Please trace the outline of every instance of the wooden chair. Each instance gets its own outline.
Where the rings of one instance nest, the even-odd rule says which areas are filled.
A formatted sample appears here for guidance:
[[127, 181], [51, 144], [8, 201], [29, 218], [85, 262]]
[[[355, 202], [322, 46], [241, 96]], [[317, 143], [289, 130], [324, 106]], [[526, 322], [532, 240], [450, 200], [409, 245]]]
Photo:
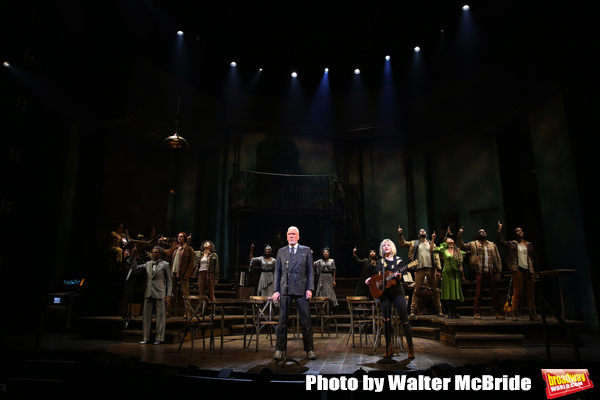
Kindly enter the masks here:
[[369, 327], [371, 327], [372, 334], [375, 335], [376, 329], [375, 331], [376, 308], [374, 300], [370, 300], [365, 296], [349, 296], [346, 298], [351, 319], [350, 333], [346, 345], [348, 345], [351, 337], [352, 341], [352, 347], [355, 348], [355, 329], [358, 329], [359, 343], [362, 348], [362, 339], [364, 335], [365, 345], [368, 341]]
[[214, 327], [210, 316], [207, 317], [206, 313], [208, 301], [208, 296], [204, 295], [188, 295], [183, 297], [186, 309], [186, 322], [182, 337], [178, 351], [179, 352], [188, 332], [190, 332], [191, 338], [191, 349], [190, 354], [193, 354], [194, 341], [197, 331], [202, 330], [203, 350], [206, 350], [205, 343], [205, 330], [209, 328], [210, 332], [209, 350], [210, 349], [214, 351]]
[[274, 311], [276, 307], [271, 296], [249, 296], [250, 300], [252, 301], [253, 315], [253, 321], [254, 329], [252, 330], [246, 347], [248, 348], [255, 333], [256, 352], [258, 352], [260, 332], [262, 328], [267, 327], [271, 345], [273, 348], [273, 333], [275, 333], [278, 325], [278, 321], [274, 316], [278, 314]]

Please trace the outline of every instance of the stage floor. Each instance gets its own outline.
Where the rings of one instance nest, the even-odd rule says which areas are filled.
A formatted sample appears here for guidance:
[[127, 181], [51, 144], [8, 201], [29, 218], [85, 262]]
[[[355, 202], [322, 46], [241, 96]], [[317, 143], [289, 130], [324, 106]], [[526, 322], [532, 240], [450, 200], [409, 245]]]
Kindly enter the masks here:
[[[201, 338], [195, 340], [193, 353], [191, 353], [191, 340], [186, 340], [178, 353], [179, 344], [145, 345], [129, 342], [116, 343], [107, 348], [110, 353], [127, 358], [139, 358], [141, 362], [181, 367], [194, 366], [202, 370], [218, 371], [228, 369], [238, 372], [258, 373], [265, 368], [277, 373], [351, 374], [361, 369], [367, 372], [374, 371], [410, 371], [425, 370], [437, 365], [457, 368], [469, 365], [478, 365], [510, 360], [519, 363], [533, 362], [538, 363], [547, 361], [546, 346], [535, 345], [504, 347], [459, 348], [445, 341], [420, 338], [414, 338], [416, 359], [408, 361], [406, 351], [398, 352], [393, 359], [396, 363], [386, 364], [378, 362], [383, 358], [384, 348], [379, 346], [375, 355], [371, 344], [360, 346], [355, 336], [355, 348], [348, 339], [348, 333], [340, 333], [339, 337], [314, 334], [314, 343], [317, 360], [308, 360], [303, 350], [302, 340], [288, 335], [288, 357], [298, 360], [300, 365], [275, 363], [272, 358], [274, 350], [265, 334], [261, 335], [258, 353], [253, 340], [249, 348], [244, 348], [242, 336], [225, 336], [222, 354], [220, 354], [220, 337], [215, 338], [216, 348], [214, 352], [207, 349], [203, 351]], [[584, 336], [584, 343], [580, 350], [581, 360], [584, 366], [587, 361], [596, 363], [600, 358], [600, 340]], [[575, 361], [573, 346], [552, 346], [550, 352], [553, 364], [562, 361], [570, 364]]]

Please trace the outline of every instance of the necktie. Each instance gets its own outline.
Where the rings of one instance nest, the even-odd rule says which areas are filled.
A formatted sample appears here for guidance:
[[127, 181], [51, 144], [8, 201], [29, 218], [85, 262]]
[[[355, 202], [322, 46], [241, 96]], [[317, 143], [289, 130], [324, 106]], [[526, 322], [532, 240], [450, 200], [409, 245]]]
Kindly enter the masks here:
[[295, 247], [290, 247], [290, 259], [292, 259], [294, 257], [295, 253]]
[[152, 262], [152, 271], [155, 272], [157, 265], [158, 264], [154, 262], [153, 264]]

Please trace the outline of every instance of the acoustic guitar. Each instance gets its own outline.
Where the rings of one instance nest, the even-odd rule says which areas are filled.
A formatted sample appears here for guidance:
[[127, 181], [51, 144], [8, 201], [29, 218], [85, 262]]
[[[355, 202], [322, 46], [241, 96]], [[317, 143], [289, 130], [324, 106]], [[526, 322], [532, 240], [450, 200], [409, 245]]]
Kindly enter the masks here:
[[[371, 293], [372, 297], [376, 299], [380, 297], [386, 289], [390, 288], [396, 285], [396, 273], [392, 271], [385, 271], [385, 275], [377, 274], [373, 275], [369, 283]], [[411, 268], [419, 264], [419, 260], [415, 260], [407, 265], [407, 268]]]

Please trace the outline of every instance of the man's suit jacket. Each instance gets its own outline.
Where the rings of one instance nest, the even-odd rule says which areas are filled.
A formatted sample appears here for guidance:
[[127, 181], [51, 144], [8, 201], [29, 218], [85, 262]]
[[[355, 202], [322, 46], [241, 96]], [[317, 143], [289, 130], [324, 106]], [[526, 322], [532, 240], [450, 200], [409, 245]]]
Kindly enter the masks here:
[[172, 290], [172, 274], [171, 267], [169, 263], [161, 259], [162, 260], [157, 260], [158, 264], [154, 272], [152, 266], [153, 261], [149, 261], [144, 264], [138, 265], [136, 269], [145, 269], [147, 277], [144, 297], [147, 298], [163, 299], [168, 296], [171, 296]]
[[296, 253], [291, 261], [288, 245], [279, 249], [276, 257], [277, 261], [275, 279], [275, 291], [282, 295], [305, 296], [307, 289], [314, 293], [314, 266], [312, 254], [309, 247], [298, 244]]

